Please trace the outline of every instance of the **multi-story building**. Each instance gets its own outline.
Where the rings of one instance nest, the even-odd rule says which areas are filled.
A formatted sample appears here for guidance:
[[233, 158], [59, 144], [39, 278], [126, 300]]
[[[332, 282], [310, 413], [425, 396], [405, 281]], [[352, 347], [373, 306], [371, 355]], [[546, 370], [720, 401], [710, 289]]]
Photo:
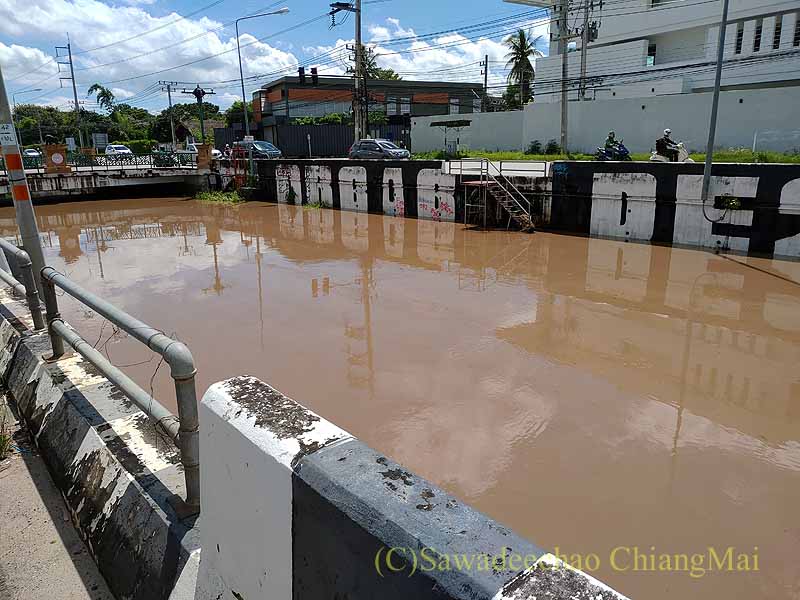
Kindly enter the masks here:
[[[480, 111], [483, 88], [482, 83], [465, 83], [395, 80], [367, 80], [370, 112], [384, 112], [390, 124], [409, 125], [411, 116], [443, 115], [471, 113]], [[317, 77], [316, 81], [307, 75], [302, 79], [298, 76], [285, 77], [266, 84], [254, 94], [255, 120], [265, 128], [291, 123], [292, 119], [300, 117], [320, 117], [333, 113], [351, 113], [354, 93], [352, 77]]]
[[[596, 38], [587, 46], [586, 83], [585, 99], [641, 98], [708, 91], [713, 87], [722, 0], [570, 0], [567, 20], [570, 31], [569, 59], [570, 99], [578, 99], [581, 68], [581, 38], [578, 34], [583, 27], [587, 1], [589, 10], [589, 22], [596, 24]], [[726, 37], [722, 90], [750, 90], [800, 86], [800, 3], [796, 0], [731, 0]], [[504, 0], [513, 3], [552, 8], [550, 56], [536, 60], [535, 102], [560, 102], [561, 58], [559, 52], [557, 20], [560, 0]]]

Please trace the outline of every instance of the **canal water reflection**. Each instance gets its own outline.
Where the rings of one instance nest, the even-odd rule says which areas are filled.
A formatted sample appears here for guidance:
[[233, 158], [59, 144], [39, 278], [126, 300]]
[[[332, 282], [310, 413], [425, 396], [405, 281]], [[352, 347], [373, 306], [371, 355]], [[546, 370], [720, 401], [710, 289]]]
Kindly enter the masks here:
[[[800, 598], [800, 371], [800, 264], [557, 235], [465, 231], [461, 225], [268, 204], [231, 207], [169, 199], [62, 204], [36, 208], [48, 261], [85, 287], [189, 344], [198, 362], [200, 392], [212, 382], [240, 374], [255, 375], [542, 546], [573, 554], [596, 553], [601, 563], [594, 574], [633, 598]], [[174, 409], [168, 373], [144, 349], [64, 298], [62, 311], [71, 323], [141, 384]], [[610, 554], [619, 545], [646, 553], [707, 553], [709, 548], [759, 554], [759, 571], [691, 576], [684, 572], [636, 572], [623, 551], [612, 566]], [[0, 234], [14, 238], [13, 209], [0, 210]]]

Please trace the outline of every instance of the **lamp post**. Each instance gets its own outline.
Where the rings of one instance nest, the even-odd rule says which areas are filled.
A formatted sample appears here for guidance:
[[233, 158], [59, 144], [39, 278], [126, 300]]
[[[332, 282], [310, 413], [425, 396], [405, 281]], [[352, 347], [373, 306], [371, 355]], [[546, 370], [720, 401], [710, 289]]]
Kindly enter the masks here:
[[245, 135], [250, 136], [248, 112], [247, 108], [248, 106], [244, 82], [242, 61], [239, 37], [239, 22], [245, 20], [260, 17], [275, 15], [285, 14], [289, 13], [289, 7], [284, 7], [277, 10], [269, 12], [256, 14], [243, 17], [236, 19], [235, 23], [237, 47], [243, 104], [243, 115], [245, 126]]
[[21, 141], [21, 135], [17, 123], [17, 105], [15, 97], [19, 94], [23, 94], [33, 92], [38, 92], [43, 90], [40, 88], [24, 90], [12, 93], [13, 119], [14, 126], [16, 130], [17, 134], [17, 138]]

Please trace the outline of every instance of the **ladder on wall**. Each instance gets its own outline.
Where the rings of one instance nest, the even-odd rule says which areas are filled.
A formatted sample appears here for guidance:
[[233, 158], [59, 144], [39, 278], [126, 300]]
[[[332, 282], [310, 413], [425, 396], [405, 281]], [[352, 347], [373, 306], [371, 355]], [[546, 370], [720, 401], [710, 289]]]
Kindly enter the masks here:
[[502, 174], [501, 170], [488, 159], [462, 159], [460, 170], [462, 174], [479, 175], [481, 180], [472, 182], [465, 182], [465, 187], [479, 188], [468, 193], [465, 209], [465, 224], [469, 223], [470, 215], [482, 214], [484, 228], [486, 224], [487, 196], [491, 195], [509, 216], [509, 224], [512, 219], [525, 232], [534, 230], [534, 226], [531, 203], [513, 183]]

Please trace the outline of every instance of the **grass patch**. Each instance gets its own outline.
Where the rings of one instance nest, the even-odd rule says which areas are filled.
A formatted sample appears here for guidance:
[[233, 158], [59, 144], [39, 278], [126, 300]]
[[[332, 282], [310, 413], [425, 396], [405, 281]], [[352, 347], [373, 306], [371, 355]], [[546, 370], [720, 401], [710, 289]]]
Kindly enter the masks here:
[[310, 203], [303, 205], [304, 208], [309, 209], [315, 209], [330, 208], [326, 203], [320, 202], [313, 202], [315, 203]]
[[[566, 155], [562, 153], [554, 154], [528, 154], [521, 151], [496, 151], [492, 152], [479, 150], [472, 151], [462, 151], [455, 154], [450, 154], [443, 151], [436, 151], [420, 153], [415, 153], [412, 158], [420, 160], [457, 160], [461, 158], [485, 158], [495, 161], [527, 161], [546, 161], [567, 160], [586, 161], [595, 159], [593, 155], [578, 153]], [[800, 164], [800, 152], [785, 153], [768, 151], [758, 151], [754, 153], [749, 149], [737, 149], [717, 150], [713, 156], [714, 162], [767, 163]], [[633, 161], [648, 161], [650, 157], [649, 153], [635, 153], [631, 154]], [[691, 153], [691, 158], [696, 162], [702, 163], [705, 159], [705, 153]]]
[[194, 198], [202, 202], [209, 202], [227, 204], [236, 204], [246, 201], [235, 191], [229, 192], [212, 191], [200, 192]]

